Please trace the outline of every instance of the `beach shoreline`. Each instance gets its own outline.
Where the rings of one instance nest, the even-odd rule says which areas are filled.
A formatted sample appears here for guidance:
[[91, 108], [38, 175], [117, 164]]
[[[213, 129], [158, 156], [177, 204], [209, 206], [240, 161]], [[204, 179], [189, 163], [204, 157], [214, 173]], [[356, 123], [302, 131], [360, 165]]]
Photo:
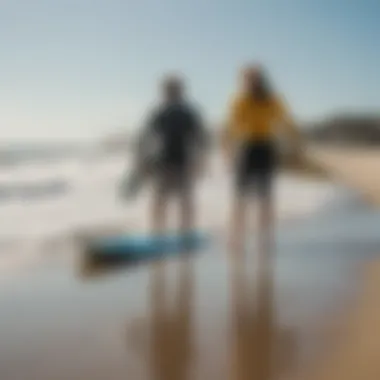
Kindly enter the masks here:
[[[278, 209], [276, 255], [271, 278], [260, 285], [260, 270], [254, 262], [246, 268], [258, 272], [249, 276], [249, 280], [259, 282], [243, 291], [254, 300], [260, 301], [260, 286], [265, 290], [273, 286], [275, 294], [265, 296], [256, 316], [242, 303], [241, 310], [232, 304], [230, 297], [234, 287], [228, 253], [222, 240], [213, 248], [187, 261], [175, 260], [167, 264], [165, 286], [151, 265], [105, 271], [96, 276], [84, 275], [79, 266], [79, 252], [74, 237], [80, 231], [101, 228], [122, 228], [143, 231], [147, 224], [147, 200], [146, 195], [133, 206], [118, 203], [111, 194], [124, 169], [124, 161], [115, 158], [102, 162], [83, 175], [83, 168], [66, 167], [65, 172], [73, 182], [76, 194], [42, 204], [13, 204], [0, 210], [11, 221], [8, 232], [19, 232], [21, 220], [27, 229], [24, 236], [13, 235], [14, 239], [3, 245], [0, 261], [7, 256], [9, 263], [4, 265], [0, 283], [0, 307], [3, 311], [0, 323], [0, 379], [5, 380], [36, 378], [42, 380], [59, 379], [148, 379], [160, 377], [167, 379], [174, 375], [157, 366], [160, 362], [171, 363], [170, 355], [180, 355], [172, 371], [194, 373], [194, 379], [225, 378], [235, 354], [247, 346], [256, 353], [258, 348], [250, 334], [251, 329], [264, 328], [275, 336], [273, 343], [280, 361], [285, 358], [288, 365], [278, 363], [278, 370], [282, 375], [310, 365], [323, 351], [332, 335], [328, 326], [352, 304], [359, 281], [358, 270], [378, 254], [380, 237], [375, 228], [380, 223], [380, 215], [352, 192], [317, 179], [311, 180], [298, 175], [278, 177], [276, 203]], [[199, 197], [201, 228], [212, 228], [224, 238], [228, 219], [229, 186], [220, 166], [201, 185]], [[175, 306], [162, 306], [175, 300], [175, 290], [184, 292], [179, 299], [193, 301], [192, 306], [179, 303], [179, 312], [161, 321], [159, 315], [166, 315]], [[239, 334], [233, 324], [234, 318], [248, 330], [242, 334], [252, 340], [239, 342]], [[157, 331], [157, 348], [148, 336], [153, 325]], [[178, 340], [166, 340], [171, 331], [182, 331]], [[153, 298], [149, 286], [154, 279], [157, 293]], [[251, 257], [257, 256], [254, 240], [249, 249]], [[147, 362], [147, 352], [156, 356], [155, 362]], [[156, 297], [165, 299], [164, 304], [152, 303]], [[191, 346], [191, 359], [184, 357]], [[251, 369], [243, 360], [239, 365]], [[152, 307], [158, 315], [152, 318]], [[245, 276], [240, 274], [239, 284]]]
[[[58, 255], [29, 271], [25, 271], [0, 283], [0, 306], [3, 311], [0, 326], [0, 376], [2, 380], [21, 379], [32, 374], [40, 379], [67, 379], [102, 378], [123, 379], [127, 376], [132, 379], [149, 379], [143, 352], [150, 349], [144, 336], [150, 328], [149, 283], [154, 272], [152, 268], [145, 266], [108, 272], [94, 278], [80, 277], [75, 254], [68, 257]], [[340, 226], [341, 222], [321, 213], [312, 224], [310, 215], [291, 225], [285, 223], [279, 227], [277, 257], [272, 281], [276, 282], [275, 313], [278, 327], [272, 326], [273, 331], [281, 330], [276, 347], [282, 350], [280, 356], [292, 353], [294, 362], [288, 370], [308, 365], [317, 357], [332, 334], [325, 331], [333, 316], [341, 315], [352, 302], [357, 284], [354, 273], [376, 253], [369, 249], [365, 255], [365, 243], [371, 244], [367, 237], [358, 246], [352, 246], [352, 254], [348, 254], [348, 246], [341, 231], [335, 241], [332, 233], [328, 238], [322, 228], [332, 231]], [[229, 315], [234, 309], [229, 306], [230, 273], [227, 252], [215, 254], [206, 253], [196, 256], [191, 264], [185, 264], [185, 273], [192, 278], [194, 297], [193, 313], [198, 313], [197, 326], [191, 336], [198, 350], [197, 358], [193, 365], [200, 379], [213, 375], [222, 376], [228, 366], [221, 358], [233, 355], [225, 351], [231, 322]], [[177, 259], [171, 264], [167, 264], [172, 283], [182, 273]], [[180, 350], [187, 340], [170, 343]], [[364, 215], [369, 212], [365, 205], [360, 206]], [[376, 238], [372, 245], [380, 244]], [[258, 323], [253, 315], [252, 323]], [[323, 245], [317, 244], [318, 238]], [[353, 216], [360, 213], [353, 211]]]
[[[51, 177], [66, 181], [69, 185], [69, 191], [54, 197], [49, 196], [26, 200], [11, 198], [9, 202], [0, 204], [0, 218], [6, 221], [0, 234], [0, 273], [5, 275], [12, 270], [13, 261], [15, 267], [29, 261], [36, 259], [47, 250], [72, 250], [72, 239], [76, 234], [97, 229], [122, 228], [131, 233], [147, 231], [149, 223], [149, 195], [146, 190], [133, 204], [118, 199], [117, 190], [121, 179], [128, 170], [125, 156], [116, 156], [112, 155], [95, 162], [70, 161], [56, 166], [29, 166], [12, 171], [8, 170], [0, 175], [4, 183], [17, 183], [37, 181], [44, 183]], [[278, 178], [276, 189], [277, 218], [281, 223], [287, 220], [299, 219], [312, 214], [334, 195], [334, 187], [319, 179], [311, 180], [298, 175], [281, 174]], [[228, 225], [231, 196], [231, 185], [220, 158], [217, 154], [212, 160], [210, 170], [201, 181], [198, 196], [198, 219], [200, 228], [214, 231], [222, 236]], [[176, 216], [174, 212], [171, 219], [173, 223]]]

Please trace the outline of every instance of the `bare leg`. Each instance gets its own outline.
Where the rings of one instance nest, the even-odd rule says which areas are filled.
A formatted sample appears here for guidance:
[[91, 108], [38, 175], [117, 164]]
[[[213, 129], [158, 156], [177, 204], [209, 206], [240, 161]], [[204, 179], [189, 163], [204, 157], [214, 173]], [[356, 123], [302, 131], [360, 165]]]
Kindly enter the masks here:
[[[168, 202], [167, 195], [159, 188], [154, 190], [152, 206], [151, 227], [153, 235], [162, 235], [167, 227], [167, 210]], [[165, 276], [165, 262], [162, 260], [158, 260], [160, 261], [153, 262], [151, 266], [152, 268], [152, 290], [153, 298], [159, 302], [159, 295], [155, 294], [154, 292], [162, 288], [163, 277]], [[158, 287], [159, 282], [162, 286]]]
[[271, 261], [270, 260], [272, 245], [274, 239], [273, 234], [274, 224], [272, 198], [270, 194], [265, 194], [267, 195], [261, 198], [259, 204], [259, 222], [258, 229], [259, 257], [261, 260], [265, 259], [265, 262]]
[[190, 189], [186, 189], [180, 196], [180, 228], [182, 233], [186, 233], [192, 230], [195, 226], [195, 221], [194, 198], [192, 193]]
[[236, 251], [241, 252], [244, 245], [244, 241], [246, 233], [246, 228], [247, 218], [246, 214], [247, 214], [246, 210], [247, 204], [245, 197], [239, 196], [236, 197], [233, 206], [230, 231], [231, 232], [230, 243], [232, 251]]
[[166, 194], [163, 193], [163, 191], [157, 190], [153, 196], [152, 213], [152, 230], [154, 234], [160, 234], [164, 232], [167, 225], [167, 208], [168, 200]]

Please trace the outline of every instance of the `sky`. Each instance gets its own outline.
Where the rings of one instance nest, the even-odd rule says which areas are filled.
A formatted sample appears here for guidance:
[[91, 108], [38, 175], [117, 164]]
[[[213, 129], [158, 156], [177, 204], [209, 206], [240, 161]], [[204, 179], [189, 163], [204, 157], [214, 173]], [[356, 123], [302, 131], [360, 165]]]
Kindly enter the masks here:
[[145, 113], [158, 98], [158, 80], [167, 72], [182, 72], [188, 80], [190, 94], [203, 111], [207, 120], [214, 122], [224, 119], [227, 105], [236, 88], [239, 67], [248, 62], [260, 62], [266, 67], [275, 86], [286, 98], [297, 120], [315, 120], [341, 111], [379, 112], [380, 97], [380, 0], [374, 0], [81, 0], [0, 0], [0, 110], [1, 142], [10, 139], [80, 139], [95, 138], [121, 128], [135, 128], [141, 125]]

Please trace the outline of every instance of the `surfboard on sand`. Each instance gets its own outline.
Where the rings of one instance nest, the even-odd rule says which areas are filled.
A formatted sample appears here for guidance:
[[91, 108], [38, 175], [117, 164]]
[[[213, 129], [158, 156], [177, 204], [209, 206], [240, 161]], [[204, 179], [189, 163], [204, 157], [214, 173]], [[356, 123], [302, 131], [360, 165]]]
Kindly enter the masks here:
[[211, 241], [211, 236], [207, 232], [201, 231], [195, 231], [185, 234], [169, 233], [157, 236], [147, 235], [120, 234], [106, 237], [96, 237], [88, 239], [84, 247], [88, 257], [99, 260], [136, 261], [148, 261], [157, 258], [172, 256], [187, 252], [195, 252], [206, 246]]

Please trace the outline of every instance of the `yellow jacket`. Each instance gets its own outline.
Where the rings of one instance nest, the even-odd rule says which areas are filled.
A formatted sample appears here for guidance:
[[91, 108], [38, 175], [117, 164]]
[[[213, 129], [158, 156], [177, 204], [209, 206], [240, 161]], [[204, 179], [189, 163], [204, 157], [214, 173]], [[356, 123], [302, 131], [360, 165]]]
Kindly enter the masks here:
[[261, 102], [256, 101], [249, 95], [242, 94], [236, 97], [233, 101], [230, 107], [229, 112], [227, 131], [227, 137], [244, 141], [263, 141], [272, 139], [275, 132], [275, 128], [279, 125], [284, 126], [294, 134], [293, 126], [293, 122], [282, 100], [277, 97]]

